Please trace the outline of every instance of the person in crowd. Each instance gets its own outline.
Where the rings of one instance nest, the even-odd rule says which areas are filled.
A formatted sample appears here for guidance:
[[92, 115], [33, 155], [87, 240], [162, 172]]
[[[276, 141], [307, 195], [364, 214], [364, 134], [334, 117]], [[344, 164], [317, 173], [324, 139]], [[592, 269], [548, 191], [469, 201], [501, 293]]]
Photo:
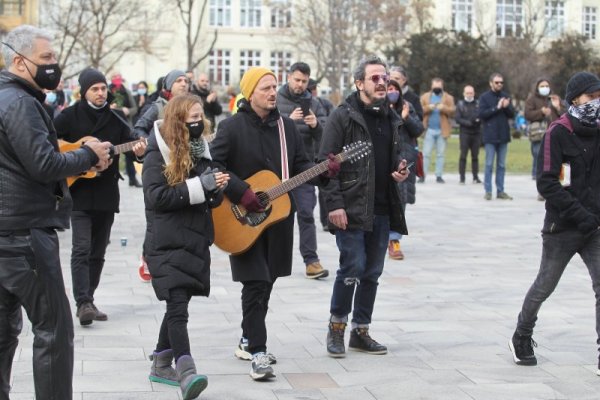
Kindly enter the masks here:
[[[72, 237], [71, 270], [74, 296], [77, 309], [76, 315], [81, 325], [88, 325], [95, 321], [106, 321], [108, 317], [96, 307], [94, 296], [100, 280], [115, 213], [119, 212], [119, 154], [113, 156], [113, 162], [107, 170], [92, 179], [77, 179], [70, 188], [73, 199], [73, 210], [71, 215]], [[55, 118], [54, 123], [58, 137], [68, 142], [73, 143], [87, 136], [92, 136], [116, 145], [136, 140], [131, 130], [131, 126], [120, 111], [111, 107], [112, 95], [109, 91], [105, 76], [98, 69], [86, 68], [78, 78], [83, 100], [67, 108]], [[139, 157], [143, 156], [146, 146], [144, 142], [137, 142], [131, 149]]]
[[133, 121], [134, 125], [141, 116], [141, 111], [149, 100], [149, 95], [148, 91], [149, 89], [148, 85], [146, 81], [140, 81], [137, 85], [136, 93], [134, 96], [134, 101], [136, 105], [140, 111], [133, 117]]
[[[528, 136], [531, 143], [532, 165], [532, 178], [535, 179], [537, 168], [536, 162], [543, 135], [550, 123], [559, 118], [567, 109], [560, 98], [557, 94], [551, 93], [550, 81], [546, 78], [539, 78], [536, 83], [532, 91], [528, 96], [525, 102], [524, 116], [528, 123]], [[543, 199], [540, 194], [538, 198]]]
[[444, 91], [444, 83], [441, 78], [437, 77], [432, 79], [431, 84], [431, 90], [421, 96], [421, 105], [424, 111], [423, 122], [426, 129], [423, 146], [423, 161], [425, 176], [419, 178], [419, 182], [423, 183], [428, 172], [430, 159], [434, 146], [436, 150], [436, 159], [435, 174], [437, 183], [445, 183], [443, 176], [446, 146], [452, 130], [451, 119], [454, 115], [455, 111], [454, 97]]
[[473, 179], [473, 183], [482, 183], [478, 176], [479, 170], [479, 163], [478, 159], [481, 142], [481, 122], [479, 116], [479, 105], [478, 101], [475, 97], [475, 88], [471, 85], [465, 85], [463, 89], [463, 99], [459, 100], [457, 104], [455, 118], [456, 122], [459, 126], [459, 142], [460, 146], [459, 167], [460, 184], [465, 184], [466, 174], [467, 157], [469, 152], [471, 153], [471, 168]]
[[326, 125], [319, 153], [319, 159], [324, 160], [330, 154], [339, 152], [343, 146], [358, 140], [372, 144], [371, 152], [363, 158], [353, 163], [342, 164], [339, 175], [323, 186], [330, 224], [330, 231], [334, 233], [340, 254], [338, 267], [331, 297], [329, 327], [326, 342], [327, 353], [333, 357], [345, 357], [344, 336], [349, 314], [352, 313], [349, 349], [373, 354], [387, 354], [387, 348], [372, 338], [369, 329], [376, 296], [379, 277], [382, 273], [391, 229], [402, 234], [408, 234], [400, 194], [396, 183], [406, 180], [410, 173], [405, 159], [401, 159], [401, 147], [398, 137], [402, 121], [400, 116], [391, 110], [386, 100], [389, 77], [386, 64], [377, 56], [371, 56], [360, 61], [354, 72], [355, 91], [331, 114]]
[[[270, 170], [279, 177], [296, 175], [312, 167], [314, 163], [307, 159], [302, 138], [293, 120], [281, 115], [277, 109], [277, 81], [274, 73], [265, 67], [251, 67], [244, 74], [240, 82], [241, 91], [244, 97], [239, 103], [239, 110], [235, 115], [222, 121], [218, 133], [211, 144], [211, 155], [221, 170], [227, 170], [230, 175], [230, 180], [225, 193], [232, 203], [239, 204], [249, 212], [261, 212], [264, 206], [245, 180], [261, 170]], [[247, 251], [230, 257], [233, 281], [242, 282], [242, 337], [235, 352], [238, 358], [251, 359], [250, 377], [255, 380], [269, 379], [274, 376], [272, 365], [277, 359], [267, 351], [267, 335], [266, 316], [273, 285], [277, 279], [291, 274], [293, 249], [294, 215], [293, 210], [289, 216], [267, 228]], [[341, 166], [332, 155], [329, 161], [327, 176], [334, 176]], [[288, 152], [282, 153], [281, 148], [285, 148]]]
[[45, 98], [43, 105], [43, 107], [50, 117], [53, 118], [60, 112], [56, 104], [57, 98], [55, 91], [45, 90], [44, 92], [46, 97]]
[[[551, 124], [542, 139], [542, 151], [538, 152], [537, 169], [537, 190], [546, 199], [545, 206], [546, 211], [542, 231], [542, 254], [538, 274], [526, 295], [518, 317], [516, 329], [508, 344], [516, 364], [529, 366], [538, 364], [533, 348], [536, 344], [532, 337], [539, 310], [546, 299], [552, 294], [568, 264], [576, 253], [580, 255], [589, 272], [595, 297], [595, 325], [598, 343], [600, 343], [600, 199], [597, 194], [600, 190], [600, 148], [597, 143], [600, 132], [600, 78], [590, 72], [577, 72], [567, 82], [565, 99], [569, 109]], [[600, 375], [600, 359], [596, 373]]]
[[154, 121], [164, 118], [164, 109], [169, 101], [175, 97], [189, 92], [189, 82], [184, 72], [180, 70], [171, 70], [163, 79], [163, 86], [157, 99], [153, 102], [147, 105], [147, 107], [134, 125], [134, 133], [139, 137], [148, 137], [154, 126]]
[[391, 66], [390, 69], [390, 79], [395, 81], [399, 83], [402, 89], [402, 96], [404, 100], [409, 102], [414, 108], [420, 120], [422, 121], [424, 116], [423, 109], [421, 105], [420, 98], [419, 94], [414, 91], [408, 84], [408, 75], [406, 71], [403, 67], [399, 66]]
[[209, 247], [213, 240], [211, 209], [219, 205], [223, 198], [222, 189], [226, 186], [229, 176], [214, 169], [207, 141], [203, 136], [207, 126], [200, 98], [191, 94], [183, 94], [170, 101], [165, 108], [164, 120], [156, 121], [150, 138], [143, 169], [144, 198], [147, 226], [144, 244], [144, 252], [152, 277], [152, 283], [157, 299], [166, 301], [166, 312], [163, 318], [153, 356], [149, 380], [181, 387], [183, 399], [194, 399], [206, 388], [208, 381], [206, 376], [198, 374], [191, 354], [189, 337], [187, 329], [189, 303], [192, 296], [208, 296], [210, 292], [210, 256]]
[[33, 335], [33, 374], [35, 398], [49, 400], [73, 400], [73, 324], [61, 270], [58, 238], [56, 230], [68, 229], [72, 200], [65, 178], [93, 168], [100, 172], [110, 165], [110, 143], [90, 140], [77, 150], [59, 153], [57, 138], [51, 118], [42, 107], [45, 96], [42, 90], [54, 90], [59, 83], [61, 72], [52, 43], [53, 37], [48, 31], [29, 25], [20, 25], [2, 38], [2, 52], [5, 68], [0, 74], [0, 210], [0, 345], [0, 399], [9, 399], [12, 365], [23, 323], [21, 310], [24, 308], [30, 321]]
[[191, 92], [197, 95], [202, 99], [206, 117], [211, 123], [212, 128], [216, 126], [216, 117], [222, 114], [223, 111], [216, 92], [211, 89], [208, 75], [204, 73], [200, 73], [196, 82], [192, 87]]
[[140, 110], [139, 114], [142, 115], [144, 114], [146, 108], [150, 106], [153, 102], [157, 100], [159, 96], [162, 91], [164, 83], [164, 76], [162, 76], [157, 79], [156, 84], [156, 90], [148, 95], [148, 98], [145, 104], [144, 109]]
[[[304, 146], [308, 160], [315, 160], [320, 142], [323, 127], [326, 121], [326, 113], [321, 104], [307, 89], [311, 70], [309, 65], [303, 62], [297, 62], [291, 65], [287, 77], [287, 83], [280, 87], [277, 97], [277, 105], [279, 112], [293, 120], [304, 141]], [[322, 267], [317, 251], [317, 238], [314, 214], [314, 209], [317, 203], [317, 197], [314, 185], [305, 183], [291, 190], [297, 211], [297, 218], [299, 233], [299, 249], [305, 265], [305, 278], [313, 279], [326, 278], [330, 272]]]
[[[318, 95], [318, 90], [317, 92], [318, 85], [317, 81], [311, 78], [308, 83], [307, 89], [311, 92], [312, 97], [316, 99], [320, 103], [324, 110], [327, 117], [331, 114], [335, 107], [331, 101], [324, 97]], [[323, 192], [319, 189], [317, 198], [319, 206], [319, 216], [320, 222], [324, 231], [328, 231], [328, 214], [326, 210]]]
[[483, 129], [483, 140], [485, 151], [484, 200], [492, 200], [492, 180], [494, 160], [496, 159], [496, 178], [495, 180], [498, 199], [507, 200], [512, 200], [512, 197], [506, 193], [504, 186], [504, 180], [506, 168], [506, 157], [508, 149], [508, 144], [511, 139], [509, 119], [515, 117], [515, 111], [511, 102], [510, 96], [504, 89], [504, 78], [500, 73], [496, 72], [491, 74], [489, 81], [490, 89], [482, 94], [479, 100], [479, 117], [482, 123]]
[[[403, 99], [401, 87], [399, 83], [390, 79], [387, 90], [387, 99], [391, 109], [395, 111], [402, 119], [402, 123], [398, 131], [400, 138], [403, 157], [410, 163], [417, 163], [418, 151], [417, 139], [423, 133], [424, 129], [423, 125], [411, 103]], [[398, 184], [403, 206], [405, 211], [407, 204], [414, 204], [416, 201], [416, 174], [410, 174], [406, 180]], [[400, 243], [403, 235], [393, 230], [390, 230], [388, 249], [388, 255], [391, 259], [400, 260], [404, 260], [404, 255]]]

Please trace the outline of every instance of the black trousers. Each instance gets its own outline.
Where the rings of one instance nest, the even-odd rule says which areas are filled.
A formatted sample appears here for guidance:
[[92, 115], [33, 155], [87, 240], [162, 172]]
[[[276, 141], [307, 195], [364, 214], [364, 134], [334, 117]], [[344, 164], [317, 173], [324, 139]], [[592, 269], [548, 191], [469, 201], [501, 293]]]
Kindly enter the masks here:
[[184, 355], [191, 355], [189, 339], [187, 327], [189, 315], [188, 310], [189, 302], [191, 298], [186, 289], [182, 288], [177, 288], [169, 290], [170, 296], [166, 302], [167, 308], [160, 328], [158, 342], [156, 348], [156, 352], [158, 352], [169, 349], [173, 350], [175, 360]]
[[463, 181], [465, 180], [465, 175], [467, 159], [467, 155], [470, 149], [471, 153], [472, 171], [473, 179], [478, 178], [478, 173], [479, 167], [478, 158], [480, 146], [480, 134], [475, 134], [473, 135], [462, 133], [459, 134], [460, 149], [459, 164], [459, 168], [460, 180]]
[[115, 213], [107, 211], [73, 211], [71, 216], [72, 232], [72, 243], [71, 266], [73, 293], [77, 307], [84, 303], [94, 301], [94, 294], [99, 284], [101, 274], [105, 261], [104, 257], [109, 240]]
[[137, 181], [136, 180], [136, 172], [134, 164], [135, 156], [133, 153], [129, 152], [126, 153], [125, 154], [125, 167], [126, 173], [128, 177], [130, 186], [133, 182]]
[[50, 400], [72, 400], [73, 357], [73, 324], [68, 300], [66, 294], [60, 265], [58, 237], [53, 229], [32, 229], [29, 233], [0, 231], [0, 400], [9, 400], [9, 386], [12, 364], [22, 326], [21, 305], [25, 310], [32, 325], [33, 338], [33, 372], [36, 398]]
[[255, 354], [259, 352], [266, 352], [267, 333], [266, 324], [266, 317], [268, 309], [268, 305], [274, 282], [260, 281], [243, 281], [242, 296], [241, 294], [243, 319], [242, 320], [242, 335], [248, 339], [248, 350], [251, 354]]

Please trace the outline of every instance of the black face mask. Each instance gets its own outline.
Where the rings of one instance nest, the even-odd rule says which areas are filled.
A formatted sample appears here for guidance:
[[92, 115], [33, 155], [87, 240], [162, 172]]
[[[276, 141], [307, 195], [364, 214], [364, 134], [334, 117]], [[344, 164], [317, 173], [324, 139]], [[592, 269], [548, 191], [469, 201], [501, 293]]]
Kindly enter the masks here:
[[442, 89], [440, 88], [435, 88], [432, 90], [435, 95], [440, 95], [442, 93]]
[[189, 132], [190, 138], [194, 139], [198, 139], [202, 135], [204, 128], [204, 124], [202, 120], [198, 120], [200, 121], [190, 122], [192, 123], [186, 123], [186, 126]]
[[15, 52], [17, 54], [30, 62], [35, 65], [36, 65], [37, 69], [35, 76], [32, 75], [29, 69], [25, 63], [25, 65], [29, 73], [32, 77], [34, 81], [40, 88], [49, 90], [53, 90], [57, 87], [60, 82], [61, 78], [61, 71], [60, 67], [58, 63], [50, 64], [37, 64], [17, 51], [11, 46], [6, 43], [1, 42]]

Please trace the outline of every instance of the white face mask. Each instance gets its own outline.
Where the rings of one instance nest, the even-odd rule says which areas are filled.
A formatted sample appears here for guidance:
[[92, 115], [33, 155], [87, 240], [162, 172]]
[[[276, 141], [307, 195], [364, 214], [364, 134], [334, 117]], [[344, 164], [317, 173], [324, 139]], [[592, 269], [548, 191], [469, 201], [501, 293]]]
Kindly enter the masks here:
[[474, 101], [474, 97], [469, 97], [465, 96], [464, 99], [465, 101], [470, 103], [470, 102]]
[[550, 93], [550, 88], [548, 87], [540, 87], [539, 86], [538, 91], [541, 96], [548, 96]]

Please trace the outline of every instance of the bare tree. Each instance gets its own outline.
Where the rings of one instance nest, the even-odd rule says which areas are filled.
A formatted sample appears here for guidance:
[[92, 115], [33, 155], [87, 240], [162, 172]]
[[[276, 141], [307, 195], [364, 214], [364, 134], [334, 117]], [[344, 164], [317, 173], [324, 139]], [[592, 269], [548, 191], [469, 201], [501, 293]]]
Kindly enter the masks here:
[[431, 18], [431, 10], [434, 4], [432, 0], [412, 0], [410, 3], [410, 7], [418, 25], [418, 33], [423, 33], [428, 29]]
[[[208, 0], [201, 0], [196, 3], [196, 0], [175, 0], [179, 14], [186, 30], [187, 69], [192, 70], [198, 66], [210, 53], [213, 49], [218, 37], [218, 30], [214, 29], [212, 37], [200, 56], [195, 55], [198, 50], [198, 46], [201, 42], [200, 33], [205, 16]], [[197, 9], [199, 7], [199, 13]]]
[[65, 72], [65, 77], [71, 77], [77, 75], [86, 67], [90, 66], [109, 72], [126, 53], [137, 51], [150, 53], [150, 45], [153, 32], [148, 30], [148, 20], [159, 20], [146, 9], [144, 0], [71, 0], [67, 1], [55, 0], [49, 6], [47, 27], [53, 29], [57, 32], [59, 63]]

